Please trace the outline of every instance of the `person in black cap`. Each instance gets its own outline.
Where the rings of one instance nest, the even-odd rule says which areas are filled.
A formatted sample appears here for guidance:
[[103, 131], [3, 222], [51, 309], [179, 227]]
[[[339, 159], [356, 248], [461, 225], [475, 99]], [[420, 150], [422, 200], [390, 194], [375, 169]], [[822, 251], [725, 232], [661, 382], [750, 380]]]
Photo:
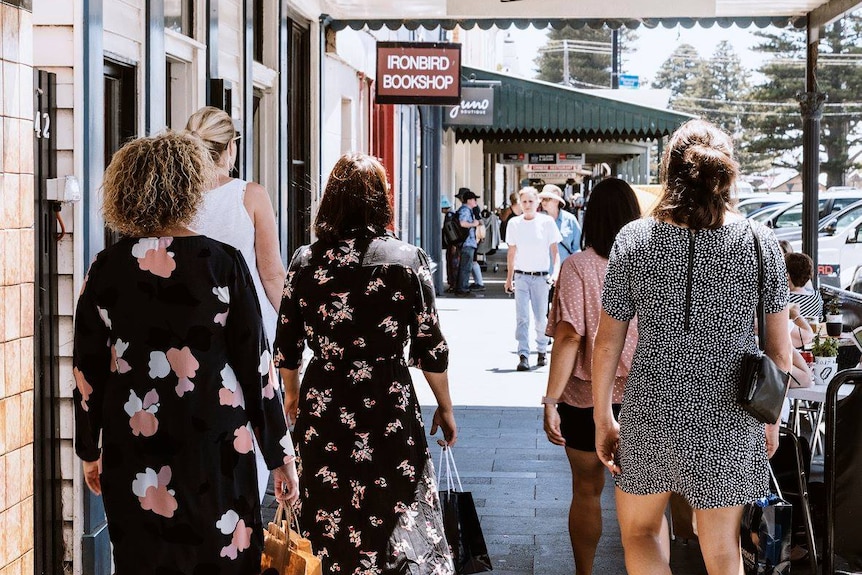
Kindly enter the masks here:
[[461, 227], [468, 228], [469, 234], [461, 245], [460, 259], [458, 270], [458, 280], [455, 295], [461, 297], [470, 297], [472, 294], [470, 290], [469, 283], [474, 258], [478, 244], [476, 236], [476, 228], [482, 223], [474, 214], [474, 209], [478, 204], [478, 196], [468, 188], [460, 188], [456, 196], [463, 202], [457, 213]]

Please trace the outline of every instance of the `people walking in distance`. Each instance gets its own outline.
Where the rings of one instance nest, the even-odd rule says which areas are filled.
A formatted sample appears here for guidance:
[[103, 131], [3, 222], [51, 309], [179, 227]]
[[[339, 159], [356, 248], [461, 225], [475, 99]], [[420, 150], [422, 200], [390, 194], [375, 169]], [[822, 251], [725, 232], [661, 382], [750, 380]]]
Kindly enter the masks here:
[[516, 335], [519, 359], [517, 371], [528, 371], [530, 367], [528, 358], [530, 353], [529, 332], [531, 310], [535, 327], [538, 366], [545, 365], [549, 339], [545, 332], [547, 321], [547, 307], [550, 285], [556, 278], [559, 272], [559, 261], [557, 245], [562, 238], [552, 218], [545, 214], [538, 213], [538, 193], [535, 188], [525, 187], [520, 191], [519, 199], [523, 214], [510, 220], [507, 228], [506, 241], [508, 247], [505, 289], [508, 293], [514, 290], [516, 307]]
[[[300, 526], [324, 560], [324, 573], [351, 573], [360, 566], [369, 573], [453, 574], [454, 569], [443, 529], [439, 499], [419, 407], [407, 365], [421, 369], [439, 405], [432, 418], [431, 434], [442, 428], [446, 444], [455, 444], [457, 432], [447, 380], [448, 348], [440, 330], [428, 258], [421, 249], [401, 241], [386, 232], [393, 215], [387, 194], [388, 184], [383, 166], [375, 159], [360, 153], [341, 156], [331, 172], [314, 225], [317, 242], [298, 249], [290, 262], [280, 312], [275, 357], [286, 385], [286, 411], [297, 419], [295, 434], [301, 465]], [[300, 387], [298, 372], [306, 342], [313, 352]], [[409, 343], [409, 362], [404, 359], [404, 347]]]
[[[274, 341], [277, 316], [285, 274], [279, 247], [276, 221], [271, 201], [265, 189], [259, 184], [232, 178], [231, 174], [237, 155], [237, 141], [240, 137], [230, 116], [223, 110], [208, 105], [194, 113], [187, 122], [186, 130], [201, 139], [207, 148], [216, 166], [217, 177], [212, 188], [206, 192], [191, 227], [199, 233], [228, 244], [239, 250], [249, 267], [270, 347]], [[269, 472], [259, 449], [255, 449], [260, 494], [262, 499], [269, 481]]]
[[509, 196], [509, 206], [502, 210], [499, 215], [501, 223], [500, 226], [500, 234], [505, 242], [506, 230], [508, 223], [511, 219], [520, 215], [523, 213], [520, 206], [519, 197], [519, 191], [513, 191]]
[[[590, 210], [585, 213], [582, 241], [583, 249], [562, 262], [546, 333], [555, 340], [550, 366], [546, 395], [541, 399], [544, 406], [544, 428], [549, 442], [565, 447], [572, 474], [572, 497], [567, 520], [577, 575], [591, 575], [598, 542], [602, 534], [601, 495], [605, 480], [604, 467], [595, 454], [595, 434], [590, 365], [601, 306], [601, 290], [608, 262], [607, 258], [617, 232], [627, 223], [641, 216], [635, 193], [625, 181], [609, 177], [597, 185], [593, 193]], [[618, 413], [637, 338], [637, 328], [632, 321], [626, 336], [624, 348], [617, 366], [613, 389], [613, 413]]]
[[542, 211], [553, 219], [563, 239], [558, 244], [558, 251], [561, 264], [572, 254], [580, 250], [581, 238], [581, 226], [573, 214], [565, 210], [566, 202], [563, 198], [562, 192], [558, 186], [551, 184], [543, 186], [542, 191], [539, 195]]
[[476, 229], [482, 222], [475, 216], [473, 210], [478, 204], [478, 196], [470, 190], [462, 188], [459, 193], [462, 203], [457, 212], [458, 217], [462, 227], [468, 229], [468, 235], [461, 245], [458, 276], [458, 284], [455, 296], [466, 297], [471, 295], [469, 280], [473, 269], [473, 264], [478, 244]]
[[94, 494], [102, 494], [117, 574], [189, 573], [254, 574], [260, 571], [263, 536], [252, 436], [256, 436], [267, 465], [274, 473], [277, 500], [289, 504], [297, 499], [298, 485], [292, 447], [274, 371], [267, 369], [271, 356], [249, 270], [238, 249], [198, 234], [189, 227], [196, 210], [215, 176], [213, 162], [200, 140], [185, 134], [170, 133], [129, 142], [114, 155], [104, 175], [103, 212], [107, 226], [124, 237], [98, 254], [84, 282], [75, 317], [73, 360], [76, 452], [83, 461], [85, 482]]
[[[742, 571], [739, 536], [743, 505], [769, 494], [768, 458], [778, 446], [778, 425], [763, 425], [736, 402], [743, 354], [758, 351], [754, 330], [755, 309], [760, 295], [765, 308], [765, 353], [785, 372], [791, 368], [787, 307], [788, 291], [784, 261], [775, 235], [765, 226], [747, 220], [732, 209], [731, 190], [738, 171], [729, 136], [705, 120], [691, 120], [672, 134], [661, 163], [663, 190], [651, 217], [631, 222], [620, 231], [610, 252], [602, 299], [603, 309], [595, 342], [592, 365], [596, 446], [599, 459], [615, 474], [617, 508], [628, 574], [670, 574], [668, 550], [658, 532], [671, 492], [680, 493], [694, 509], [702, 554], [708, 575], [737, 575]], [[617, 424], [612, 408], [613, 388], [630, 321], [637, 317], [638, 339]], [[758, 289], [758, 266], [754, 233], [762, 245], [763, 292]]]
[[446, 197], [441, 197], [441, 212], [443, 217], [442, 246], [445, 251], [447, 288], [446, 293], [455, 293], [458, 283], [458, 269], [460, 257], [460, 248], [462, 235], [458, 229], [452, 229], [451, 226], [456, 225], [460, 228], [460, 222], [458, 221], [457, 212], [452, 211], [452, 202]]

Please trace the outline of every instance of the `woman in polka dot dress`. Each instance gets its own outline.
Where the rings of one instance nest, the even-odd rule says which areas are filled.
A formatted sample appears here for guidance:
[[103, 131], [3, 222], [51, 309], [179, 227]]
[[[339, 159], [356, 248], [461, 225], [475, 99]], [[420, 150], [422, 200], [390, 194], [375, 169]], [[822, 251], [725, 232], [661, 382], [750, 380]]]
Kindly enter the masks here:
[[[788, 293], [782, 252], [771, 231], [732, 212], [730, 193], [738, 170], [729, 137], [708, 122], [692, 119], [673, 135], [661, 164], [666, 187], [652, 215], [622, 228], [611, 251], [602, 299], [603, 309], [593, 355], [593, 384], [597, 453], [603, 463], [615, 474], [618, 512], [628, 574], [669, 574], [668, 555], [659, 535], [663, 514], [671, 492], [681, 493], [695, 509], [701, 549], [709, 575], [741, 573], [739, 528], [743, 505], [768, 493], [767, 458], [777, 449], [778, 425], [763, 425], [739, 407], [736, 400], [742, 354], [757, 351], [753, 319], [758, 299], [758, 270], [753, 235], [757, 233], [763, 248], [764, 300], [767, 334], [764, 351], [784, 372], [790, 368], [787, 303]], [[618, 424], [611, 409], [614, 378], [629, 322], [637, 316], [638, 342], [625, 390]]]

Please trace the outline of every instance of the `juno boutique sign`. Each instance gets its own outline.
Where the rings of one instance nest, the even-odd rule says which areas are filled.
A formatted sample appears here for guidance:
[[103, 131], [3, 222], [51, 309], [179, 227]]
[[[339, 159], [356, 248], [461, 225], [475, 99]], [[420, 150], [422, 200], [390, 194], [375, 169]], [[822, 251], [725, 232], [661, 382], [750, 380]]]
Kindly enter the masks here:
[[460, 71], [461, 65], [461, 44], [443, 43], [377, 42], [377, 53], [376, 104], [418, 104], [439, 105], [460, 104], [461, 100]]

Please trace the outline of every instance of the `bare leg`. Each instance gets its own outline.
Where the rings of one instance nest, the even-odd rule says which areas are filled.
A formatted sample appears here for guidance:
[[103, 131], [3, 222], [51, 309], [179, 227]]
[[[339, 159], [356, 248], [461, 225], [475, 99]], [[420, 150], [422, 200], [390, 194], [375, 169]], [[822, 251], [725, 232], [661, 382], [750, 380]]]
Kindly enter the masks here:
[[572, 473], [572, 498], [568, 519], [569, 531], [576, 567], [576, 574], [581, 575], [591, 575], [597, 546], [602, 533], [601, 497], [605, 481], [605, 469], [594, 452], [579, 451], [567, 447], [566, 452]]
[[664, 514], [669, 498], [669, 492], [647, 495], [633, 495], [616, 488], [616, 504], [625, 555], [625, 562], [628, 575], [670, 575], [669, 558], [669, 544], [667, 534], [667, 522]]
[[698, 527], [698, 538], [706, 568], [709, 575], [742, 575], [743, 569], [741, 558], [739, 538], [739, 528], [742, 516], [743, 506], [709, 509], [695, 509]]

